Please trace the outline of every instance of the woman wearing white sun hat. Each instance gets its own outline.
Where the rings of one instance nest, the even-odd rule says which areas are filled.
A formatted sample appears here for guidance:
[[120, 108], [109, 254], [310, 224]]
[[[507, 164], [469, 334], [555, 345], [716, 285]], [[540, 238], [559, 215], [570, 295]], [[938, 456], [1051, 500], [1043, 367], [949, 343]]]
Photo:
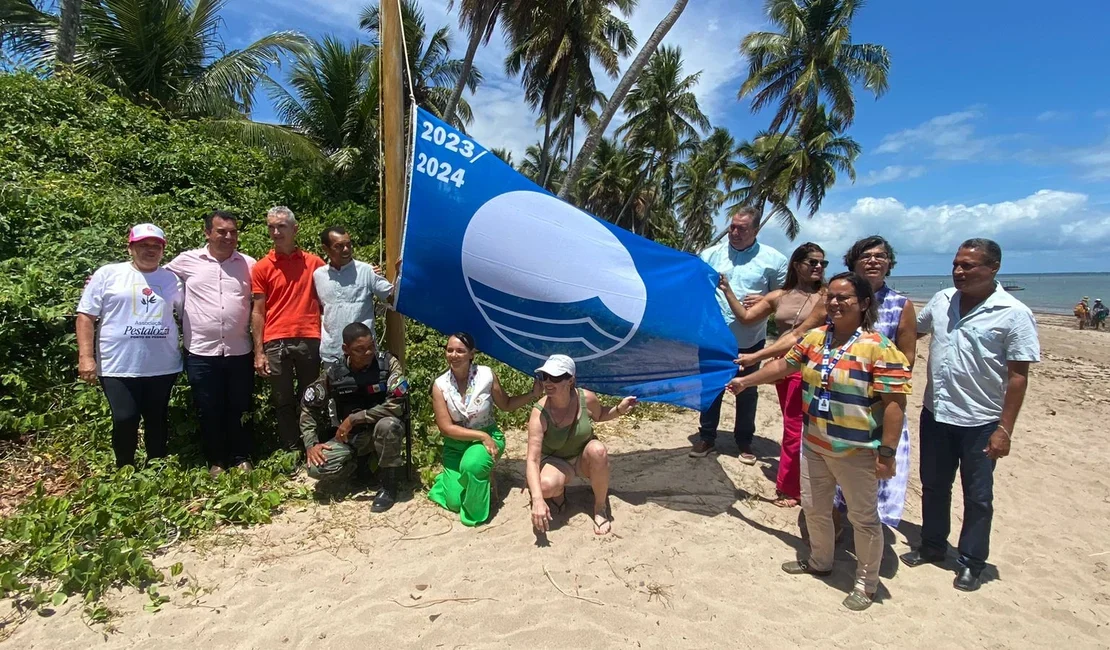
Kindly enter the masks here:
[[552, 519], [551, 506], [559, 513], [565, 505], [565, 487], [577, 475], [590, 481], [594, 497], [593, 521], [595, 535], [607, 535], [611, 530], [611, 519], [607, 505], [609, 466], [607, 451], [603, 443], [594, 436], [593, 423], [614, 419], [629, 412], [636, 403], [636, 397], [625, 397], [615, 407], [602, 406], [594, 392], [576, 387], [576, 365], [569, 356], [557, 354], [549, 357], [542, 366], [536, 369], [536, 379], [542, 383], [544, 394], [533, 408], [528, 425], [528, 443], [526, 461], [526, 478], [532, 501], [532, 521], [535, 531], [546, 532]]
[[94, 385], [98, 379], [108, 400], [112, 416], [112, 444], [118, 466], [134, 465], [140, 419], [144, 426], [144, 440], [148, 459], [167, 455], [168, 406], [171, 390], [182, 367], [177, 318], [181, 312], [184, 294], [180, 280], [174, 273], [160, 266], [166, 243], [164, 231], [153, 224], [138, 224], [130, 230], [128, 240], [129, 261], [102, 266], [89, 278], [77, 308], [76, 330], [79, 354], [78, 374], [81, 380]]

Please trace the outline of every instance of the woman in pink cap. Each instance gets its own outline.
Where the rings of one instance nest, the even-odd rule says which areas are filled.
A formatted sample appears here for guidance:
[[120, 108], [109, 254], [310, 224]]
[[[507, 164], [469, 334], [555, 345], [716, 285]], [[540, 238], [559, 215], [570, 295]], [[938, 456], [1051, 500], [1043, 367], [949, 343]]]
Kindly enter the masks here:
[[76, 330], [79, 354], [78, 375], [84, 381], [94, 385], [99, 377], [112, 413], [112, 444], [118, 467], [134, 464], [140, 419], [144, 426], [144, 440], [148, 459], [167, 455], [168, 421], [168, 403], [173, 385], [182, 368], [182, 359], [178, 344], [178, 326], [175, 317], [180, 315], [184, 294], [180, 281], [174, 273], [160, 266], [165, 248], [165, 233], [154, 224], [138, 224], [130, 230], [128, 248], [131, 261], [101, 266], [88, 280], [77, 309]]
[[607, 535], [611, 530], [611, 518], [607, 505], [609, 466], [607, 451], [603, 443], [594, 436], [593, 423], [611, 420], [630, 411], [636, 402], [636, 397], [625, 397], [614, 407], [602, 406], [594, 392], [576, 387], [575, 363], [569, 356], [556, 354], [549, 357], [541, 367], [536, 369], [536, 379], [542, 383], [544, 394], [533, 408], [528, 425], [528, 443], [526, 461], [526, 480], [532, 499], [532, 522], [535, 530], [542, 533], [547, 531], [552, 520], [552, 507], [558, 514], [566, 506], [565, 487], [577, 475], [590, 481], [594, 497], [593, 522], [595, 535]]

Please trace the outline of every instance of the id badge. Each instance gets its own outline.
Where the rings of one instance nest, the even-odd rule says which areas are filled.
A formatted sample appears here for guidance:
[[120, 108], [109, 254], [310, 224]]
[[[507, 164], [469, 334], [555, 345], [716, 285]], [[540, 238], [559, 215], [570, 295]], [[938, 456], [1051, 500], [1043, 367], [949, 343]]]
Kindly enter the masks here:
[[830, 411], [830, 395], [826, 392], [822, 392], [818, 397], [818, 411], [823, 415], [828, 415]]

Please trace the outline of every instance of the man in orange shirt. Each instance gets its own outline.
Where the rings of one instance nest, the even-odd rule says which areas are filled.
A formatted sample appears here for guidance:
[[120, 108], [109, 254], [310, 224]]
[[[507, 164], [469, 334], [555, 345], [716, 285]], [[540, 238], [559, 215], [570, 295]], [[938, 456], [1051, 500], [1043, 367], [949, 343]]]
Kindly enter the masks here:
[[288, 449], [300, 449], [297, 406], [306, 387], [318, 377], [320, 366], [321, 309], [313, 282], [313, 272], [325, 264], [320, 257], [300, 250], [296, 244], [298, 225], [293, 212], [283, 205], [268, 210], [266, 223], [275, 248], [254, 265], [251, 273], [253, 305], [251, 323], [254, 346], [254, 366], [257, 373], [270, 379], [281, 444]]

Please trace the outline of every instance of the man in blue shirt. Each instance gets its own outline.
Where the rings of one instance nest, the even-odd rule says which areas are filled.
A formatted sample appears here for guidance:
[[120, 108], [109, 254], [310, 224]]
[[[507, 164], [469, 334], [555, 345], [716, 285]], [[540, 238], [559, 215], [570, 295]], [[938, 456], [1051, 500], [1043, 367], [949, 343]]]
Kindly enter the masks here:
[[996, 279], [1003, 253], [997, 243], [987, 239], [971, 239], [961, 245], [953, 262], [953, 287], [937, 293], [917, 316], [918, 337], [932, 335], [929, 351], [928, 379], [920, 422], [920, 469], [922, 488], [922, 540], [919, 549], [900, 557], [907, 566], [944, 562], [950, 528], [952, 487], [958, 468], [963, 487], [963, 522], [958, 544], [960, 569], [953, 586], [962, 591], [976, 591], [988, 556], [993, 510], [993, 470], [998, 459], [1009, 456], [1012, 434], [1026, 391], [1030, 364], [1041, 360], [1035, 318], [1027, 307], [1003, 289]]
[[[757, 211], [744, 206], [731, 216], [727, 240], [702, 252], [700, 258], [727, 278], [736, 296], [744, 296], [745, 305], [749, 307], [769, 292], [782, 288], [785, 282], [788, 260], [779, 251], [756, 241], [759, 223]], [[737, 395], [734, 434], [742, 463], [753, 465], [756, 461], [751, 446], [755, 430], [755, 418], [758, 394], [753, 386]], [[766, 336], [766, 321], [747, 326], [737, 321], [722, 292], [718, 290], [717, 299], [726, 322], [734, 336], [740, 355], [755, 352], [764, 347]], [[690, 457], [704, 457], [714, 450], [724, 390], [707, 410], [701, 414], [698, 439], [689, 453]], [[759, 369], [759, 363], [739, 371], [739, 375], [748, 375]]]

